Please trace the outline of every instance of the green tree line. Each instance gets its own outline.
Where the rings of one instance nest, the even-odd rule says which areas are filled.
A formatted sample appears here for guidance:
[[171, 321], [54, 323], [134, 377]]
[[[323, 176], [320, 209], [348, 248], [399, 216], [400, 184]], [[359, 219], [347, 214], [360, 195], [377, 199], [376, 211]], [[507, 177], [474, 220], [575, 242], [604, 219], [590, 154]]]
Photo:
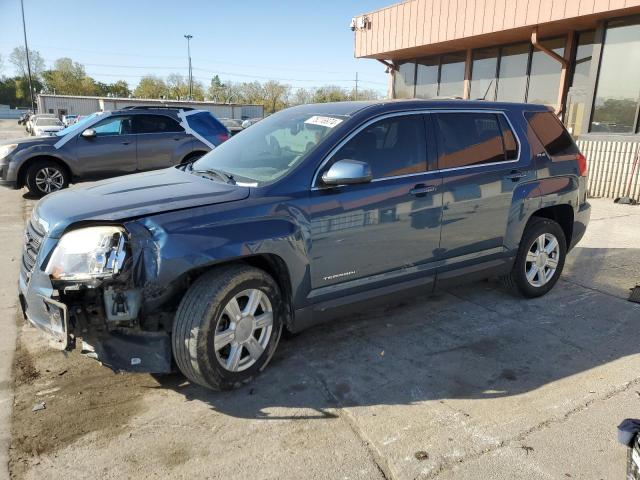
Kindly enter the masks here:
[[[182, 100], [189, 98], [189, 89], [188, 78], [175, 72], [165, 77], [150, 75], [142, 77], [136, 87], [131, 89], [126, 81], [122, 80], [107, 84], [98, 81], [87, 75], [83, 65], [66, 57], [57, 59], [49, 69], [46, 68], [44, 60], [38, 51], [29, 49], [29, 57], [34, 91], [67, 95], [106, 96]], [[273, 80], [265, 82], [223, 82], [216, 74], [207, 86], [198, 80], [193, 80], [191, 97], [195, 100], [205, 100], [222, 103], [246, 103], [263, 105], [267, 114], [289, 106], [307, 103], [320, 103], [337, 101], [378, 99], [380, 95], [375, 90], [361, 89], [357, 92], [333, 85], [309, 88], [294, 88], [290, 85]], [[8, 61], [14, 68], [16, 75], [12, 77], [4, 76], [5, 60], [0, 57], [0, 104], [8, 104], [12, 106], [28, 107], [30, 102], [26, 53], [24, 47], [16, 47], [9, 56]]]

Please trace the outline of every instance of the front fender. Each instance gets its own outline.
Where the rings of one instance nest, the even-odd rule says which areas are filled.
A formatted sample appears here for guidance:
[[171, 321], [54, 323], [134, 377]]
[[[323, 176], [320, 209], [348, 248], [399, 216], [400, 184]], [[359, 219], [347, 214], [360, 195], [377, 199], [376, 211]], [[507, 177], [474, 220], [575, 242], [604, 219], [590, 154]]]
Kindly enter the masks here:
[[[137, 239], [133, 242], [134, 270], [134, 280], [145, 289], [145, 302], [153, 309], [159, 307], [190, 273], [217, 265], [260, 255], [271, 255], [279, 257], [287, 267], [291, 283], [292, 300], [295, 306], [306, 298], [310, 285], [308, 254], [309, 235], [304, 231], [308, 222], [301, 213], [287, 206], [285, 215], [254, 217], [244, 217], [240, 220], [228, 221], [221, 219], [217, 221], [206, 221], [203, 217], [189, 215], [188, 211], [175, 212], [171, 214], [144, 218], [125, 225]], [[183, 218], [179, 221], [166, 221], [167, 217]]]

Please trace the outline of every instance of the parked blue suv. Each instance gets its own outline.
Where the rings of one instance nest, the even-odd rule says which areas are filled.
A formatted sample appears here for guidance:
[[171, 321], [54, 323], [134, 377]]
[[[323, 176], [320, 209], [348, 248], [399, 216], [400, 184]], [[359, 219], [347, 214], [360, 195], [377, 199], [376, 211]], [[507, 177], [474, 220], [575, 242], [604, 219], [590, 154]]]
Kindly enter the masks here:
[[500, 276], [506, 285], [528, 298], [543, 295], [555, 285], [562, 271], [567, 252], [583, 237], [591, 213], [586, 197], [586, 161], [556, 116], [544, 106], [484, 102], [412, 100], [305, 105], [284, 110], [267, 118], [188, 165], [118, 178], [54, 193], [39, 202], [27, 226], [20, 285], [20, 300], [27, 320], [48, 333], [58, 347], [69, 349], [81, 337], [84, 352], [117, 371], [170, 372], [175, 364], [191, 381], [218, 390], [242, 385], [263, 370], [275, 351], [283, 329], [295, 332], [348, 311], [347, 306], [374, 300], [386, 301], [402, 291], [424, 293], [464, 281]]

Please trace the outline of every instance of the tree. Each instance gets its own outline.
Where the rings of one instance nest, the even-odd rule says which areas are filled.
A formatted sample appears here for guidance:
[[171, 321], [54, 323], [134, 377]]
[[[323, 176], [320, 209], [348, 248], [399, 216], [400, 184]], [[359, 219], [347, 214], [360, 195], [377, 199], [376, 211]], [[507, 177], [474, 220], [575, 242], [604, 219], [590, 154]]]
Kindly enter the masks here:
[[[9, 57], [9, 62], [14, 65], [16, 71], [20, 76], [24, 77], [28, 76], [26, 49], [23, 46], [14, 48]], [[29, 56], [32, 78], [39, 79], [45, 68], [45, 64], [44, 60], [38, 51], [29, 49]]]
[[152, 75], [147, 75], [141, 79], [138, 85], [134, 91], [134, 95], [139, 98], [163, 98], [167, 96], [168, 92], [166, 83], [159, 77]]
[[208, 95], [211, 101], [222, 103], [238, 103], [243, 101], [242, 85], [232, 82], [228, 82], [222, 83], [218, 75], [215, 75], [212, 79], [208, 91]]
[[111, 94], [113, 96], [118, 97], [125, 98], [129, 97], [132, 93], [126, 81], [122, 80], [119, 80], [107, 86], [107, 94]]
[[69, 95], [97, 95], [101, 93], [98, 85], [92, 78], [87, 76], [83, 65], [69, 58], [66, 57], [55, 60], [53, 69], [43, 73], [43, 76], [47, 89], [58, 94]]
[[294, 93], [291, 98], [290, 103], [293, 105], [298, 105], [312, 103], [313, 98], [313, 94], [308, 89], [302, 88], [298, 88]]
[[2, 73], [4, 69], [4, 63], [2, 55], [0, 55], [0, 78], [4, 78], [3, 77]]
[[288, 106], [288, 98], [290, 94], [291, 86], [271, 80], [262, 85], [263, 97], [263, 104], [267, 113], [273, 113]]
[[338, 86], [332, 85], [328, 85], [330, 86], [325, 86], [315, 89], [312, 99], [313, 103], [318, 103], [337, 102], [349, 100], [349, 96], [346, 91], [342, 88]]

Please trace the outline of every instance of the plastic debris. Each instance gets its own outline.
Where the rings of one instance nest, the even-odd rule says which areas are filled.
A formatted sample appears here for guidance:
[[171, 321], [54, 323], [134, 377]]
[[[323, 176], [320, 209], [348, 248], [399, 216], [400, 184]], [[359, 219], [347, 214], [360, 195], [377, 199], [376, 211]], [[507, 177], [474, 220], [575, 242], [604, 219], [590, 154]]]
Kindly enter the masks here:
[[43, 410], [47, 407], [46, 406], [45, 402], [39, 402], [34, 405], [32, 409], [32, 412], [36, 412], [38, 411]]

